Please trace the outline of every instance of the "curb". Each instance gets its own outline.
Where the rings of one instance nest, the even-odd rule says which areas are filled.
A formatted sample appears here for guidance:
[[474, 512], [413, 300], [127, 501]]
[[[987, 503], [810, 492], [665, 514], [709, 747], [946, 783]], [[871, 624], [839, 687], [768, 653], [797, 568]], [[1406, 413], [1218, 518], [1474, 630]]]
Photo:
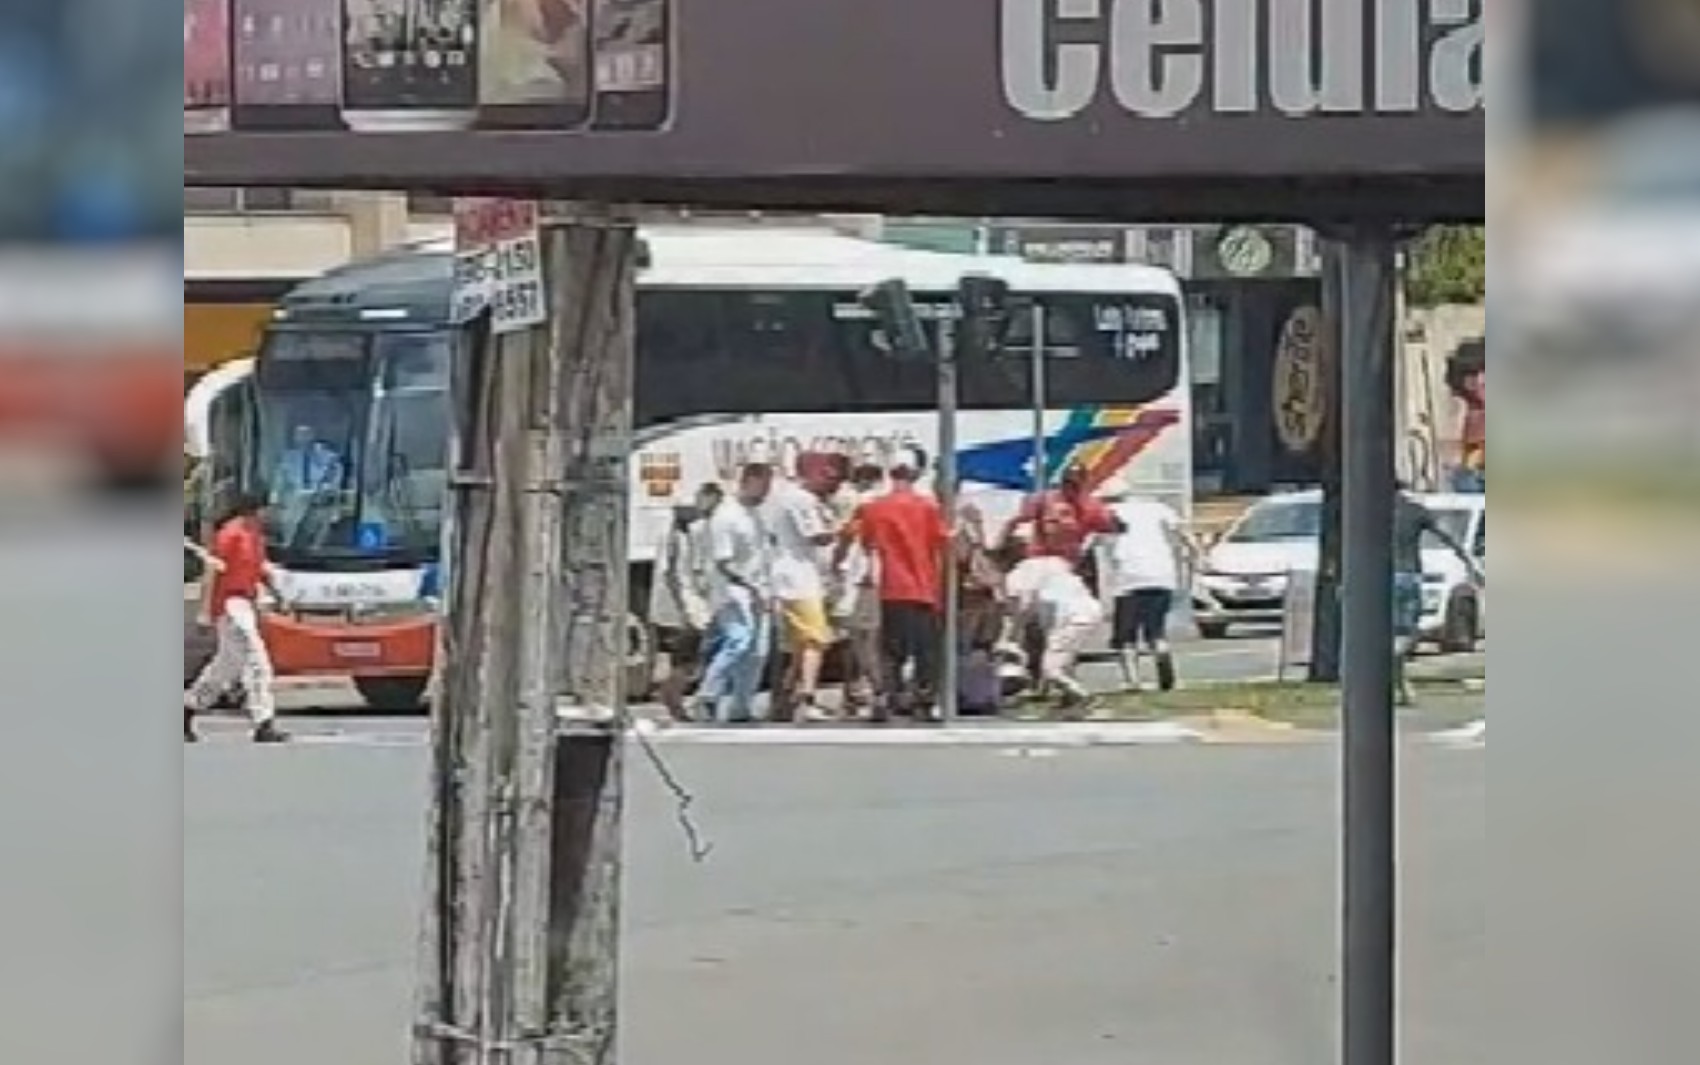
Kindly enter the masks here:
[[676, 726], [639, 725], [635, 734], [658, 744], [750, 746], [887, 747], [910, 746], [955, 747], [1109, 747], [1176, 745], [1205, 741], [1203, 733], [1171, 722], [1105, 723], [1080, 722], [1038, 726], [894, 727], [778, 726], [730, 729], [686, 725]]
[[1202, 734], [1203, 742], [1220, 745], [1276, 744], [1302, 742], [1318, 738], [1318, 734], [1299, 728], [1290, 722], [1272, 721], [1244, 709], [1222, 708], [1204, 714], [1179, 718], [1178, 723], [1194, 728]]

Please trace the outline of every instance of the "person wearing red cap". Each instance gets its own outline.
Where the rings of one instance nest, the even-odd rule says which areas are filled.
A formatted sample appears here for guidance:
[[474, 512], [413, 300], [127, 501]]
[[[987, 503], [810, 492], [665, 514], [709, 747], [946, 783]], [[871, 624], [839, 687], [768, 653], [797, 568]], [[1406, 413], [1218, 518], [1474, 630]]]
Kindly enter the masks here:
[[1063, 471], [1056, 488], [1028, 498], [1015, 516], [1006, 524], [1002, 539], [1008, 539], [1019, 526], [1031, 525], [1031, 538], [1027, 541], [1029, 557], [1053, 556], [1063, 558], [1076, 568], [1089, 567], [1087, 547], [1093, 536], [1120, 532], [1120, 523], [1112, 511], [1102, 503], [1092, 498], [1088, 490], [1086, 471], [1078, 465], [1072, 465]]

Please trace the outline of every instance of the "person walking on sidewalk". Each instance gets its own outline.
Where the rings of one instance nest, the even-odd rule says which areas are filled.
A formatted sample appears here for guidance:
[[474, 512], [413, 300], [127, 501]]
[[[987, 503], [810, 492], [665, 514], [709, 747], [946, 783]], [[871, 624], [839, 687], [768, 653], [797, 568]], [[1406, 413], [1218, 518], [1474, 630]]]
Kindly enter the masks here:
[[735, 498], [718, 506], [707, 526], [710, 558], [709, 582], [712, 617], [708, 639], [709, 659], [698, 694], [698, 719], [726, 724], [747, 724], [755, 721], [754, 702], [771, 652], [772, 618], [771, 610], [773, 550], [771, 536], [761, 512], [773, 486], [773, 471], [767, 464], [751, 463], [741, 469]]
[[264, 589], [281, 601], [266, 554], [262, 514], [266, 502], [256, 494], [241, 494], [227, 517], [216, 529], [207, 561], [211, 574], [205, 585], [202, 612], [203, 621], [216, 629], [215, 653], [184, 694], [183, 727], [185, 743], [198, 740], [194, 719], [213, 705], [222, 694], [240, 682], [253, 728], [252, 737], [258, 743], [279, 743], [290, 738], [275, 722], [274, 673], [259, 625], [259, 596]]
[[1109, 504], [1122, 529], [1106, 538], [1107, 578], [1113, 601], [1111, 644], [1117, 653], [1126, 690], [1137, 693], [1142, 687], [1139, 669], [1141, 651], [1153, 658], [1159, 690], [1172, 691], [1177, 681], [1172, 651], [1168, 641], [1168, 624], [1183, 577], [1197, 553], [1180, 515], [1163, 501], [1117, 492]]
[[919, 720], [932, 718], [936, 701], [941, 659], [944, 554], [952, 548], [951, 530], [938, 501], [917, 488], [923, 462], [917, 453], [900, 457], [889, 473], [890, 491], [862, 505], [847, 527], [834, 563], [840, 570], [852, 543], [864, 548], [875, 567], [880, 614], [882, 693], [872, 720], [885, 721], [896, 713], [910, 712]]
[[845, 480], [834, 456], [824, 453], [806, 452], [797, 459], [797, 482], [776, 482], [766, 508], [774, 545], [773, 591], [782, 647], [789, 659], [771, 717], [777, 720], [823, 721], [830, 717], [818, 704], [818, 682], [824, 658], [835, 639], [828, 613], [823, 551], [837, 540], [829, 502]]

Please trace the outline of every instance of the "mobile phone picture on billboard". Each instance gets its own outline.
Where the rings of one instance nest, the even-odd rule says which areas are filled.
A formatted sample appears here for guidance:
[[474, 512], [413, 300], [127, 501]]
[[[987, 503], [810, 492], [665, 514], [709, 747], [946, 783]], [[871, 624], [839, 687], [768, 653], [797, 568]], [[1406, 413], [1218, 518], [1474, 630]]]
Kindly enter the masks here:
[[673, 58], [670, 54], [671, 26], [671, 0], [595, 0], [592, 18], [594, 78], [594, 128], [609, 130], [654, 130], [662, 128], [670, 117], [672, 100]]
[[479, 22], [479, 126], [500, 129], [575, 129], [588, 122], [591, 110], [591, 59], [590, 0], [483, 0]]
[[238, 130], [298, 130], [331, 129], [340, 126], [341, 31], [341, 0], [233, 0], [233, 49], [235, 70], [232, 124]]
[[229, 129], [231, 100], [230, 0], [184, 0], [184, 134], [200, 134], [221, 132]]
[[479, 0], [341, 0], [343, 45], [343, 120], [351, 130], [363, 132], [422, 132], [466, 129], [475, 122], [478, 104]]

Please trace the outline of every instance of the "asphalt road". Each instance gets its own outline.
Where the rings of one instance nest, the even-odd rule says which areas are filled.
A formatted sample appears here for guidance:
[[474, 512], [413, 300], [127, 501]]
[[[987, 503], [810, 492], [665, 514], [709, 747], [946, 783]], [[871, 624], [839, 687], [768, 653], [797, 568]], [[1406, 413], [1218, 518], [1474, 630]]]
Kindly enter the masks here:
[[[991, 750], [816, 750], [797, 748], [675, 748], [668, 755], [700, 799], [697, 814], [717, 850], [704, 866], [689, 862], [664, 793], [647, 770], [632, 773], [622, 1064], [872, 1065], [911, 1060], [943, 1065], [1129, 1065], [1314, 1065], [1333, 1057], [1335, 757], [1328, 743], [1290, 746], [1072, 751], [1034, 759]], [[424, 752], [416, 748], [211, 743], [184, 751], [184, 1065], [405, 1062], [422, 827]], [[1480, 752], [1413, 747], [1406, 761], [1405, 1065], [1486, 1060], [1485, 759]]]

